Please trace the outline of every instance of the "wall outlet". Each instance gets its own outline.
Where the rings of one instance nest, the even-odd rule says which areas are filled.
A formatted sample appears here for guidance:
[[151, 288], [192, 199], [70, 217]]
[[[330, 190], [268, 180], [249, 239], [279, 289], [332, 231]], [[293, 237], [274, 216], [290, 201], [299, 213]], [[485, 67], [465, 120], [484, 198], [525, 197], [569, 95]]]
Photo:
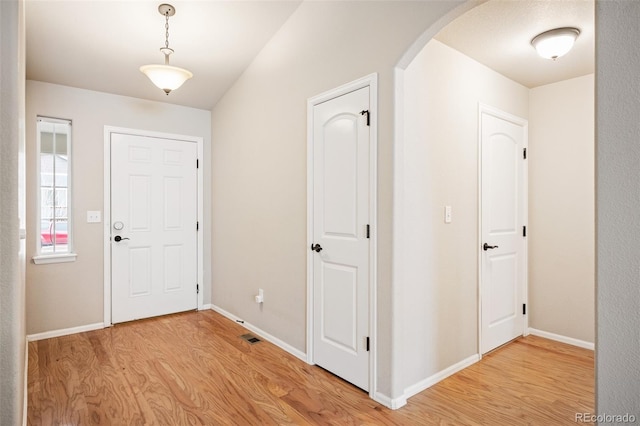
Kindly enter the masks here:
[[263, 289], [259, 289], [259, 291], [258, 295], [255, 296], [255, 302], [259, 304], [263, 303], [264, 301], [264, 293]]
[[100, 223], [101, 221], [101, 211], [87, 211], [87, 223]]

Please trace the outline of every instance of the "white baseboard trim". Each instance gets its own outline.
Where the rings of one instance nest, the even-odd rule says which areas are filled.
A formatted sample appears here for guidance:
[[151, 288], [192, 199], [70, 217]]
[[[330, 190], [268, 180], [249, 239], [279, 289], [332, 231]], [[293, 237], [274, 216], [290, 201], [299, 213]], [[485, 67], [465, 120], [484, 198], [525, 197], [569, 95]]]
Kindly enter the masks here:
[[540, 330], [533, 328], [528, 329], [529, 334], [536, 336], [545, 338], [556, 341], [591, 350], [595, 350], [595, 345], [594, 343], [581, 340], [561, 335]]
[[39, 333], [27, 335], [27, 340], [28, 342], [41, 340], [51, 338], [74, 334], [84, 332], [102, 329], [105, 328], [104, 323], [95, 323], [82, 326], [74, 327], [65, 329], [55, 330]]
[[388, 396], [378, 392], [371, 396], [373, 400], [382, 405], [392, 410], [396, 410], [402, 407], [407, 404], [407, 400], [404, 395], [398, 398], [393, 399]]
[[215, 305], [211, 304], [203, 304], [201, 311], [202, 310], [214, 310], [213, 307]]
[[306, 354], [272, 335], [249, 323], [215, 305], [211, 305], [211, 309], [232, 320], [252, 332], [296, 357], [307, 363], [307, 358]]
[[407, 399], [423, 391], [450, 376], [466, 368], [479, 361], [481, 358], [479, 354], [475, 354], [427, 378], [413, 385], [406, 388], [404, 394], [404, 398]]

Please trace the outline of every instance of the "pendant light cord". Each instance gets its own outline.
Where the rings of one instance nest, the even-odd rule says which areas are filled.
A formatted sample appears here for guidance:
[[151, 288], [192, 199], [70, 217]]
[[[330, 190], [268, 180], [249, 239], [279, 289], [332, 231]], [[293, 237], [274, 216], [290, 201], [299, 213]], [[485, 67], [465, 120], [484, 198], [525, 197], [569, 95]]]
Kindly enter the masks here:
[[169, 65], [169, 55], [172, 50], [169, 47], [169, 40], [168, 42], [169, 34], [169, 11], [166, 11], [165, 14], [166, 23], [165, 24], [165, 49], [163, 52], [165, 55], [165, 65]]
[[166, 23], [165, 26], [166, 33], [165, 34], [165, 47], [168, 48], [169, 48], [169, 44], [168, 40], [169, 36], [169, 11], [165, 12]]

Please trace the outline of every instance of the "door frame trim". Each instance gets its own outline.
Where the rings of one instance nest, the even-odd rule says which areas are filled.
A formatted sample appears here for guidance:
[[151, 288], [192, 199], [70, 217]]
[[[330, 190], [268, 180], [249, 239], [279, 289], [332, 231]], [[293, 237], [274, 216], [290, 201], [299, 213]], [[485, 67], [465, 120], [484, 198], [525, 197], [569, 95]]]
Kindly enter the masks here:
[[111, 134], [122, 134], [160, 138], [188, 142], [195, 142], [197, 146], [197, 155], [200, 165], [197, 170], [197, 220], [201, 225], [197, 235], [197, 279], [200, 289], [197, 295], [197, 310], [203, 310], [204, 276], [203, 210], [204, 206], [203, 178], [204, 160], [203, 150], [204, 146], [203, 137], [189, 136], [143, 130], [109, 126], [104, 126], [104, 153], [103, 234], [103, 267], [104, 273], [103, 277], [104, 293], [104, 327], [112, 327], [112, 319], [111, 310], [112, 304], [111, 281], [111, 246], [110, 242], [111, 226]]
[[[483, 251], [481, 247], [482, 237], [482, 142], [482, 114], [485, 113], [523, 127], [524, 133], [523, 148], [528, 148], [528, 120], [511, 114], [486, 104], [479, 102], [478, 105], [478, 233], [477, 238], [478, 268], [477, 272], [478, 276], [478, 346], [477, 348], [478, 354], [482, 359], [482, 259]], [[522, 291], [523, 303], [528, 304], [528, 267], [529, 263], [528, 254], [528, 235], [522, 239], [522, 247], [524, 258], [522, 276]], [[528, 225], [528, 165], [529, 161], [527, 156], [527, 160], [523, 162], [523, 167], [522, 171], [523, 175], [522, 189], [523, 205], [523, 224]], [[524, 314], [522, 335], [525, 336], [529, 334], [528, 329], [528, 316], [529, 308], [527, 305], [527, 314]]]
[[313, 144], [313, 111], [315, 106], [322, 103], [362, 88], [369, 87], [370, 133], [370, 142], [369, 175], [370, 181], [369, 196], [369, 221], [372, 231], [370, 240], [369, 263], [369, 325], [370, 343], [369, 376], [369, 396], [373, 399], [375, 395], [377, 378], [377, 295], [376, 291], [377, 275], [377, 124], [378, 110], [377, 97], [378, 73], [374, 73], [307, 99], [307, 242], [306, 248], [307, 274], [307, 315], [306, 360], [308, 364], [315, 364], [313, 358], [313, 335], [314, 315], [313, 304], [314, 300], [313, 261], [312, 252], [309, 248], [313, 241], [313, 197], [314, 193]]

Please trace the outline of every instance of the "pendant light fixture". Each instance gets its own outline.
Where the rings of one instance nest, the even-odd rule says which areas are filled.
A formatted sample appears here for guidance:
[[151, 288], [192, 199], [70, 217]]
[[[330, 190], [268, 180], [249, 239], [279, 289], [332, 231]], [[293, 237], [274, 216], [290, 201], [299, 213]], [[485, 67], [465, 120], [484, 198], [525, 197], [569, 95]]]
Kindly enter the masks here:
[[165, 61], [164, 65], [155, 64], [145, 65], [140, 67], [140, 71], [146, 75], [156, 86], [164, 91], [167, 95], [173, 90], [178, 88], [187, 80], [192, 78], [193, 74], [189, 71], [185, 69], [169, 65], [169, 56], [175, 51], [169, 47], [169, 17], [175, 15], [175, 8], [169, 4], [160, 4], [158, 8], [159, 13], [165, 16], [165, 46], [159, 49], [165, 56]]
[[549, 30], [538, 35], [531, 40], [531, 43], [541, 57], [554, 60], [564, 55], [570, 51], [573, 46], [575, 41], [580, 33], [579, 29], [571, 27], [566, 27]]

